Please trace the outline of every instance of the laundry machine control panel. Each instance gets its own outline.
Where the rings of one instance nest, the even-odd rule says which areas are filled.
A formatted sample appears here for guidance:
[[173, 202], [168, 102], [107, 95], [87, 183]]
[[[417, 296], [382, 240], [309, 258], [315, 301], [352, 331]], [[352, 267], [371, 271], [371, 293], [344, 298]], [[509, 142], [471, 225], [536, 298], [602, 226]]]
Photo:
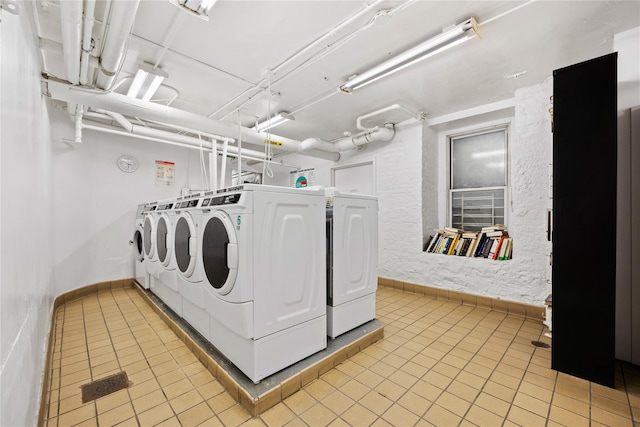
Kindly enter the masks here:
[[181, 202], [176, 204], [176, 209], [190, 208], [197, 207], [199, 199], [195, 199], [193, 200], [189, 200]]
[[[209, 206], [217, 206], [222, 205], [237, 204], [241, 198], [241, 194], [233, 194], [235, 195], [221, 196], [211, 198], [209, 202]], [[207, 206], [207, 205], [203, 203], [203, 206]], [[206, 203], [208, 199], [205, 199]]]
[[171, 210], [174, 204], [172, 203], [166, 203], [168, 204], [159, 205], [157, 209], [158, 211]]

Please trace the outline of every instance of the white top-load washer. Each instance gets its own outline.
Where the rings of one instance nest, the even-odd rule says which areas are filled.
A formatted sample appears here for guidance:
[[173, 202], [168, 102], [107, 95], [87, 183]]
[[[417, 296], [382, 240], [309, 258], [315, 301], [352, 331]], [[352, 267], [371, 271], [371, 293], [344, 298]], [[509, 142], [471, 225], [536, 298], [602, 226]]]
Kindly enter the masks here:
[[134, 233], [131, 242], [134, 261], [134, 280], [141, 286], [148, 289], [149, 285], [146, 276], [146, 272], [144, 262], [144, 246], [143, 242], [144, 226], [143, 212], [146, 204], [140, 204], [137, 209], [135, 222]]
[[211, 343], [252, 380], [256, 382], [325, 348], [326, 338], [325, 203], [324, 189], [295, 189], [284, 187], [246, 184], [241, 186], [218, 190], [218, 194], [209, 201], [209, 209], [203, 208], [202, 225], [200, 241], [205, 306], [210, 316]]
[[150, 276], [150, 289], [155, 294], [177, 314], [182, 316], [182, 297], [178, 290], [176, 266], [176, 261], [173, 255], [174, 246], [173, 237], [174, 224], [177, 215], [174, 209], [176, 202], [175, 198], [169, 200], [159, 201], [154, 216], [155, 220], [155, 226], [153, 238], [155, 242], [155, 252], [158, 266], [157, 274]]
[[209, 199], [205, 198], [200, 194], [178, 198], [174, 211], [176, 215], [173, 232], [173, 238], [174, 248], [173, 252], [176, 265], [178, 290], [182, 298], [182, 317], [205, 338], [209, 340], [209, 317], [205, 310], [203, 289], [201, 285], [202, 277], [201, 259], [199, 253], [198, 234], [201, 228], [201, 220], [202, 214], [201, 205], [205, 199], [209, 201], [213, 192], [209, 192]]
[[377, 281], [378, 241], [378, 204], [377, 197], [350, 193], [342, 193], [335, 188], [325, 188], [327, 204], [326, 216], [327, 256], [327, 331], [329, 337], [334, 338], [375, 318]]

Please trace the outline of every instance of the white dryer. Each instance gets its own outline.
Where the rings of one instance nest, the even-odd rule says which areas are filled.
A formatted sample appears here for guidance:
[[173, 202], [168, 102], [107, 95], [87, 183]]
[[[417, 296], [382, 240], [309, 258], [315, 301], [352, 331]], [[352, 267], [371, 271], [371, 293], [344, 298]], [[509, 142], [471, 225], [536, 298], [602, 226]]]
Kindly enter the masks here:
[[327, 332], [329, 337], [334, 338], [375, 318], [377, 281], [378, 239], [378, 206], [377, 197], [341, 192], [334, 188], [325, 189], [327, 204], [326, 226], [327, 244]]
[[176, 265], [178, 290], [182, 298], [182, 317], [206, 339], [210, 339], [209, 326], [209, 316], [205, 310], [203, 289], [201, 285], [202, 277], [201, 259], [199, 253], [198, 234], [201, 228], [201, 221], [202, 213], [201, 206], [204, 200], [208, 203], [211, 197], [205, 198], [198, 195], [179, 198], [174, 209], [176, 215], [173, 232], [174, 254]]
[[150, 280], [151, 284], [150, 289], [155, 294], [177, 314], [182, 316], [182, 297], [179, 291], [177, 281], [176, 262], [173, 253], [174, 248], [173, 235], [174, 224], [176, 216], [174, 208], [176, 200], [166, 200], [159, 203], [154, 215], [155, 221], [155, 232], [154, 237], [155, 252], [157, 260], [157, 274], [151, 276]]
[[256, 382], [321, 350], [326, 348], [325, 205], [324, 189], [301, 189], [246, 184], [242, 186], [219, 190], [217, 196], [211, 199], [209, 209], [203, 211], [200, 239], [205, 305], [210, 318], [211, 343], [252, 380]]

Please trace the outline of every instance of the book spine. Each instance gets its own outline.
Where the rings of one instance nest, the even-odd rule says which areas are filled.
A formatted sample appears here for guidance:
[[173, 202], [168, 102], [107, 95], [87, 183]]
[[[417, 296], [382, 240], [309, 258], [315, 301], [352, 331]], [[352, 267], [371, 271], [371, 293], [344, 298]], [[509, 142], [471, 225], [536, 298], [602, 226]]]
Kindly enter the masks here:
[[476, 250], [474, 256], [476, 257], [480, 257], [482, 253], [483, 248], [486, 242], [487, 238], [485, 233], [483, 233], [479, 238], [479, 239]]
[[504, 239], [505, 241], [505, 237], [503, 234], [503, 236], [499, 238], [495, 251], [493, 257], [494, 260], [497, 260], [501, 246], [502, 246]]

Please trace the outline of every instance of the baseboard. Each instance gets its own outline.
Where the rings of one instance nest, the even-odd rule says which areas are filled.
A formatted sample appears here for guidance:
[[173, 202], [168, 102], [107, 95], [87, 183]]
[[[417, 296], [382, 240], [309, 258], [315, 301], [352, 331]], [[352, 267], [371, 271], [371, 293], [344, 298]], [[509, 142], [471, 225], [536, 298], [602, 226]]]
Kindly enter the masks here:
[[545, 305], [540, 306], [478, 295], [424, 285], [411, 283], [383, 277], [378, 277], [378, 286], [393, 288], [404, 292], [416, 294], [436, 299], [452, 301], [460, 304], [479, 307], [541, 321], [545, 320]]

